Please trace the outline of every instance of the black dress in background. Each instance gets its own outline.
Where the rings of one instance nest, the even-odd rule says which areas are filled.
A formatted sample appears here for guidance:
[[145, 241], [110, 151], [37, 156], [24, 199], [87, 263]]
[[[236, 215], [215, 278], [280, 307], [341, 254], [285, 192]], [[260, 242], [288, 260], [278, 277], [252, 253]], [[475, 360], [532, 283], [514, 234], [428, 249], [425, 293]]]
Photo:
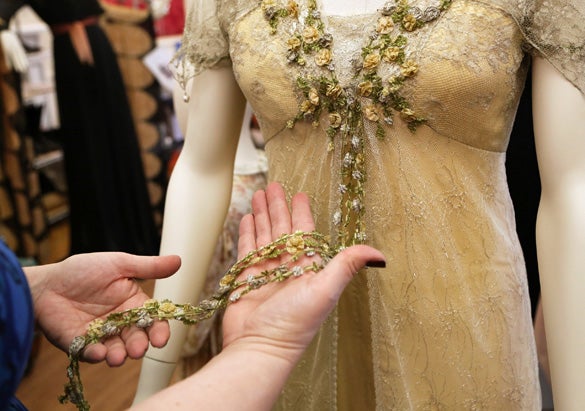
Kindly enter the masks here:
[[523, 251], [526, 264], [532, 312], [534, 316], [540, 292], [539, 273], [538, 269], [535, 232], [537, 215], [540, 198], [541, 187], [535, 147], [533, 127], [532, 107], [531, 78], [529, 75], [519, 105], [506, 156], [506, 165], [508, 184], [515, 211], [517, 231]]
[[[88, 39], [93, 53], [94, 65], [82, 64], [75, 51], [68, 33], [54, 35], [55, 78], [61, 126], [60, 133], [64, 152], [70, 207], [71, 253], [102, 251], [121, 251], [138, 254], [157, 254], [159, 239], [155, 226], [137, 139], [127, 97], [115, 54], [107, 37], [98, 24], [88, 24], [86, 28]], [[97, 0], [43, 0], [7, 1], [13, 5], [12, 12], [20, 5], [29, 4], [49, 26], [81, 20], [100, 15], [103, 11]], [[1, 16], [7, 20], [11, 16]]]

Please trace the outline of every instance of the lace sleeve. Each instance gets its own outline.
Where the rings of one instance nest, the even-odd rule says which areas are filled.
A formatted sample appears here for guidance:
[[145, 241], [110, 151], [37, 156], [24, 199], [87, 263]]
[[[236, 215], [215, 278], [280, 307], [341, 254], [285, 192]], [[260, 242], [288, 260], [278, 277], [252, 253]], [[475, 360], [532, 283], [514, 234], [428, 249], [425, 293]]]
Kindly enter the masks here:
[[534, 4], [523, 25], [523, 31], [532, 51], [533, 55], [545, 58], [585, 95], [585, 2], [581, 0], [534, 0]]
[[229, 62], [228, 43], [226, 36], [220, 24], [218, 13], [218, 0], [194, 0], [187, 16], [181, 45], [171, 62], [175, 77], [184, 90], [189, 79], [197, 75], [204, 70]]

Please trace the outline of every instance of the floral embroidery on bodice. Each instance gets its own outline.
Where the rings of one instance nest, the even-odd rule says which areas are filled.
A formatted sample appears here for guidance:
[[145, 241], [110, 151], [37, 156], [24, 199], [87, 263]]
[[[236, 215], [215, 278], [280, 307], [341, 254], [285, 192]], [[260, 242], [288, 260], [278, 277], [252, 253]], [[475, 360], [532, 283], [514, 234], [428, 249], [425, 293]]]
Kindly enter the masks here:
[[[408, 34], [439, 18], [442, 12], [450, 6], [452, 0], [440, 0], [437, 6], [429, 6], [424, 9], [410, 6], [407, 0], [386, 3], [380, 11], [374, 27], [366, 33], [360, 57], [351, 60], [351, 77], [347, 83], [340, 81], [337, 75], [332, 46], [335, 39], [325, 23], [315, 0], [309, 0], [305, 8], [294, 0], [288, 0], [284, 6], [277, 0], [263, 0], [262, 10], [273, 34], [277, 34], [279, 25], [289, 19], [285, 32], [293, 32], [286, 41], [286, 62], [298, 66], [299, 74], [295, 82], [302, 96], [297, 115], [286, 123], [288, 128], [293, 128], [296, 122], [302, 120], [311, 122], [316, 129], [323, 120], [326, 124], [326, 133], [330, 140], [328, 151], [335, 151], [334, 138], [341, 138], [341, 152], [336, 154], [342, 158], [342, 173], [338, 188], [340, 196], [340, 206], [332, 215], [333, 224], [338, 227], [338, 240], [341, 245], [366, 242], [366, 235], [362, 217], [364, 213], [364, 183], [366, 179], [364, 121], [373, 122], [376, 128], [375, 134], [378, 139], [385, 139], [386, 133], [383, 124], [392, 125], [394, 113], [400, 114], [412, 132], [426, 120], [414, 112], [408, 102], [400, 93], [403, 84], [418, 73], [418, 65], [405, 51], [408, 40]], [[381, 67], [386, 65], [385, 77], [380, 76]]]

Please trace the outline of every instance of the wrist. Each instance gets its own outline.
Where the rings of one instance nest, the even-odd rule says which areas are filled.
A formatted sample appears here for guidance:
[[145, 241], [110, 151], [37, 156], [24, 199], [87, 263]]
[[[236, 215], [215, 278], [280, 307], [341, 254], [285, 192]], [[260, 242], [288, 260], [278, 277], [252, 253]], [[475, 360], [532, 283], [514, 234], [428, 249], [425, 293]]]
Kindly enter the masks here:
[[23, 267], [23, 271], [27, 280], [31, 294], [36, 316], [37, 302], [47, 287], [47, 279], [52, 269], [53, 263], [48, 265], [43, 265], [35, 266]]
[[247, 356], [256, 357], [274, 365], [276, 367], [288, 368], [292, 369], [299, 359], [304, 351], [304, 347], [301, 347], [297, 344], [282, 341], [278, 341], [257, 336], [259, 337], [247, 337], [241, 338], [231, 343], [223, 348], [222, 352], [232, 353], [236, 353], [243, 356]]
[[142, 381], [142, 377], [145, 373], [144, 367], [141, 373], [141, 385], [145, 391], [140, 393], [134, 403], [136, 410], [165, 409], [175, 410], [184, 409], [235, 409], [243, 411], [270, 410], [277, 399], [295, 363], [294, 356], [286, 349], [282, 350], [256, 341], [242, 341], [234, 342], [226, 347], [200, 370], [186, 379], [175, 384], [142, 401], [145, 397], [145, 393], [151, 394], [159, 390], [161, 386], [147, 387], [152, 381]]
[[271, 410], [301, 354], [293, 353], [286, 349], [282, 349], [262, 344], [252, 343], [242, 341], [228, 345], [203, 368], [197, 378], [206, 386], [214, 387], [214, 391], [221, 390], [225, 387], [229, 387], [225, 394], [215, 396], [218, 408], [225, 406], [225, 398], [229, 397], [229, 405], [224, 409], [255, 410]]

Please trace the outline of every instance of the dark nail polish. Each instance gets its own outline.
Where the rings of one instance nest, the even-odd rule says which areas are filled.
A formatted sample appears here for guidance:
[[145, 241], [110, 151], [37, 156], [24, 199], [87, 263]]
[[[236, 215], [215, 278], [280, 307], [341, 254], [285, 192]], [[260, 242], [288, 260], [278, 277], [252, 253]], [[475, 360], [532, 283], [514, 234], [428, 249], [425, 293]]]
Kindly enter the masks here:
[[366, 262], [365, 266], [367, 267], [376, 268], [385, 268], [386, 266], [386, 262], [382, 260], [372, 260], [367, 262]]

